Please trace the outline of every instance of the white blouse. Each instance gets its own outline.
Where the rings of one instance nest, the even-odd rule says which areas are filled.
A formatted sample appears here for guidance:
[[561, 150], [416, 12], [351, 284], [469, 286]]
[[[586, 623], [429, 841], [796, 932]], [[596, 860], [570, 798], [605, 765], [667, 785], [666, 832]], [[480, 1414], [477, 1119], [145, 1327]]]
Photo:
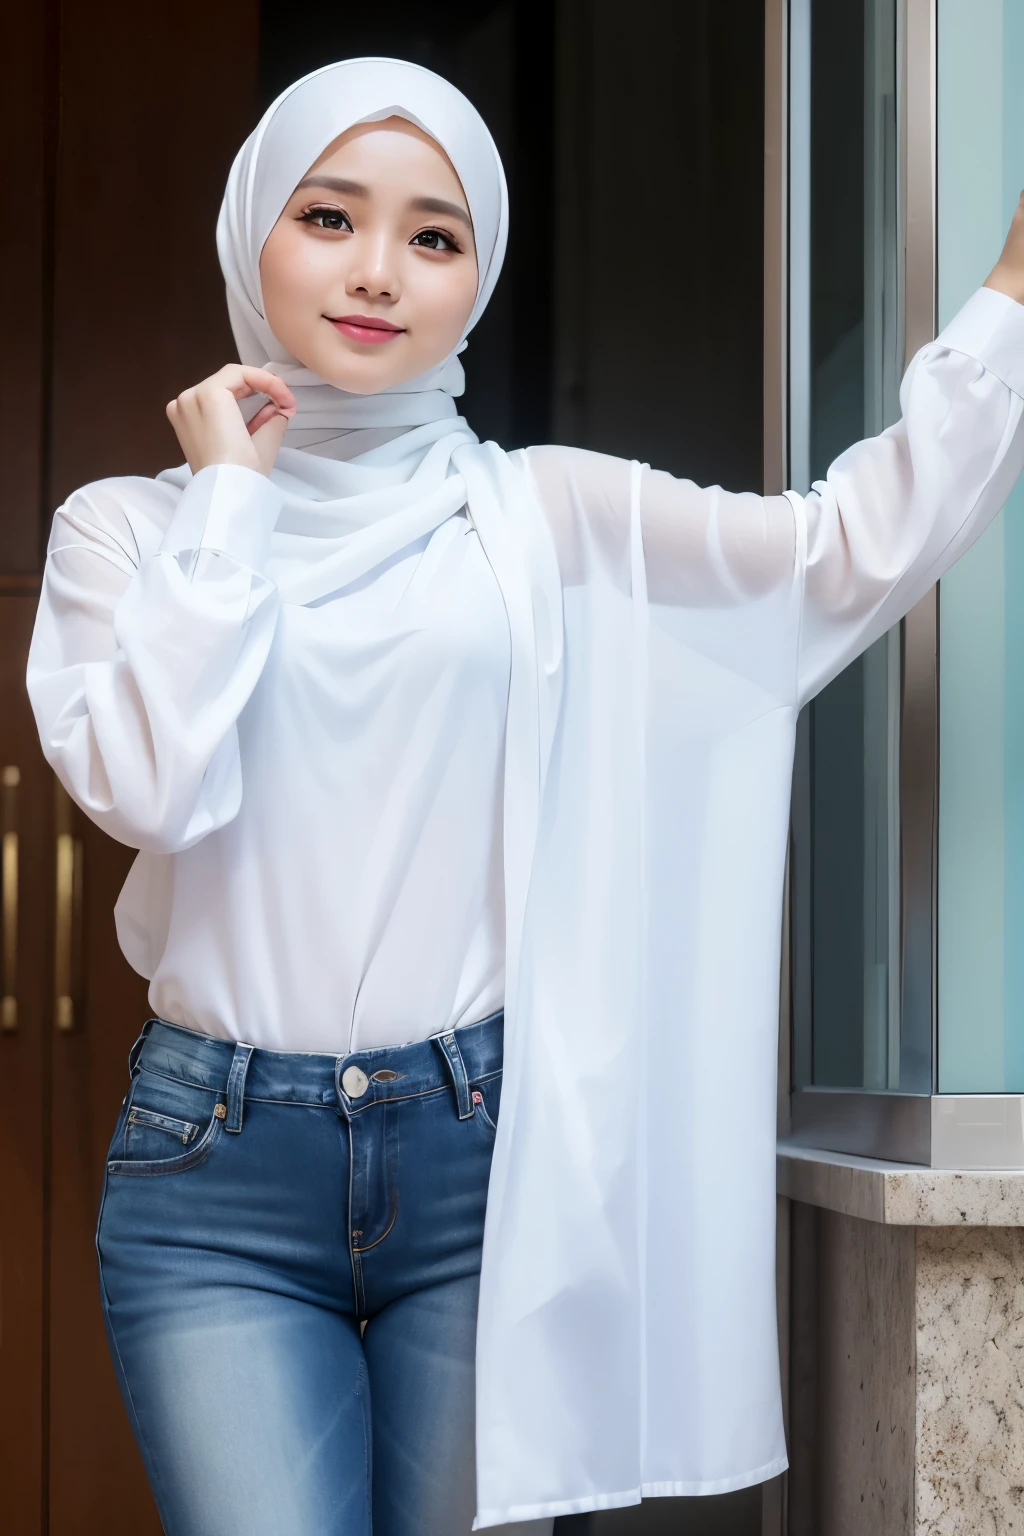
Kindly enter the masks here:
[[[163, 477], [106, 479], [74, 493], [55, 515], [27, 675], [45, 754], [73, 798], [107, 833], [141, 851], [115, 910], [120, 943], [131, 964], [150, 980], [149, 1004], [158, 1016], [210, 1034], [279, 1050], [340, 1052], [416, 1040], [484, 1017], [504, 1002], [502, 780], [510, 649], [502, 595], [464, 511], [332, 597], [303, 606], [282, 603], [264, 568], [284, 489], [307, 455], [285, 448], [269, 479], [236, 465], [209, 466], [179, 488]], [[806, 500], [808, 606], [818, 617], [804, 632], [800, 694], [810, 697], [866, 640], [869, 620], [927, 543], [918, 524], [939, 514], [914, 480], [941, 435], [943, 464], [962, 464], [970, 485], [979, 452], [994, 472], [1005, 450], [1006, 384], [1020, 383], [1023, 308], [985, 289], [961, 319], [960, 351], [934, 344], [913, 376], [914, 441], [904, 431], [848, 450]], [[707, 488], [644, 469], [639, 502], [650, 602], [720, 610], [727, 625], [736, 606], [787, 583], [798, 554], [792, 501]], [[618, 548], [629, 535], [631, 465], [578, 449], [543, 447], [512, 456], [528, 467], [554, 534], [565, 589], [572, 588], [584, 543]], [[940, 489], [951, 529], [967, 522], [954, 474]]]
[[56, 515], [30, 666], [31, 690], [69, 790], [97, 823], [116, 838], [142, 850], [115, 910], [120, 942], [132, 966], [151, 979], [149, 1003], [158, 1016], [206, 1033], [278, 1050], [341, 1052], [409, 1041], [486, 1016], [503, 1005], [504, 900], [501, 853], [503, 744], [510, 657], [504, 604], [474, 529], [460, 513], [331, 600], [303, 606], [283, 603], [260, 571], [279, 502], [272, 484], [246, 468], [219, 465], [200, 472], [181, 494], [157, 480], [106, 481], [78, 491]]

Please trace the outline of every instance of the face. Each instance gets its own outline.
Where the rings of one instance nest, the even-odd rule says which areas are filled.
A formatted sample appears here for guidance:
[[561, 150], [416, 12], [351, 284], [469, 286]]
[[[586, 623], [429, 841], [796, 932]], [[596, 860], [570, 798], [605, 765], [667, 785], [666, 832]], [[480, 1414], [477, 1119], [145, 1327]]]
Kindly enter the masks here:
[[378, 123], [357, 125], [332, 143], [296, 188], [263, 247], [259, 264], [265, 317], [276, 337], [300, 362], [327, 381], [351, 393], [370, 394], [407, 381], [442, 361], [458, 344], [473, 307], [477, 289], [477, 260], [467, 201], [454, 168], [435, 141], [404, 119], [390, 118]]

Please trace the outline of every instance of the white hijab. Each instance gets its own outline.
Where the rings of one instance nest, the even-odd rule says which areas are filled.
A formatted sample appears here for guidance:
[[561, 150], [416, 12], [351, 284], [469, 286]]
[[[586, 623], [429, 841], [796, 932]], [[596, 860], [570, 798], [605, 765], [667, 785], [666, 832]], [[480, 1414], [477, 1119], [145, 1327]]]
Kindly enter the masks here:
[[[711, 611], [648, 608], [639, 511], [640, 466], [634, 466], [628, 536], [608, 543], [589, 536], [586, 508], [574, 510], [578, 562], [564, 593], [553, 538], [523, 456], [477, 440], [453, 404], [464, 383], [458, 350], [421, 378], [372, 397], [346, 395], [309, 373], [279, 345], [262, 315], [260, 249], [296, 184], [334, 138], [354, 124], [401, 114], [438, 140], [461, 178], [474, 224], [481, 276], [467, 334], [490, 297], [504, 254], [507, 222], [505, 181], [492, 139], [472, 105], [445, 81], [411, 64], [370, 58], [329, 66], [296, 83], [273, 104], [234, 162], [217, 237], [241, 359], [271, 366], [294, 389], [299, 407], [271, 477], [284, 496], [266, 570], [287, 604], [326, 599], [465, 507], [502, 592], [512, 644], [503, 787], [506, 967], [504, 1084], [488, 1192], [477, 1338], [477, 1528], [636, 1502], [642, 1494], [718, 1492], [771, 1476], [784, 1465], [774, 1317], [774, 1017], [771, 980], [730, 949], [736, 891], [703, 853], [740, 836], [748, 857], [760, 834], [738, 812], [762, 793], [748, 736], [776, 717], [735, 666]], [[694, 1145], [721, 1143], [720, 1102], [706, 1087], [722, 1069], [722, 1018], [730, 1022], [730, 1159], [710, 1192], [694, 1180]], [[730, 773], [749, 790], [709, 802], [709, 786]], [[756, 641], [790, 631], [774, 613]]]
[[[326, 66], [293, 84], [275, 100], [239, 152], [231, 169], [218, 223], [218, 251], [226, 285], [229, 312], [241, 362], [271, 369], [295, 391], [299, 410], [289, 429], [289, 446], [306, 446], [303, 435], [331, 429], [418, 425], [457, 414], [453, 398], [464, 393], [464, 374], [458, 356], [491, 297], [504, 260], [508, 226], [507, 187], [499, 155], [487, 127], [468, 99], [441, 78], [414, 64], [386, 59], [357, 59]], [[472, 217], [478, 262], [478, 286], [475, 304], [456, 350], [425, 374], [373, 396], [350, 394], [326, 384], [292, 357], [274, 335], [264, 318], [259, 266], [261, 250], [291, 194], [309, 168], [338, 136], [356, 124], [383, 120], [392, 116], [403, 117], [430, 135], [443, 147], [462, 183]]]

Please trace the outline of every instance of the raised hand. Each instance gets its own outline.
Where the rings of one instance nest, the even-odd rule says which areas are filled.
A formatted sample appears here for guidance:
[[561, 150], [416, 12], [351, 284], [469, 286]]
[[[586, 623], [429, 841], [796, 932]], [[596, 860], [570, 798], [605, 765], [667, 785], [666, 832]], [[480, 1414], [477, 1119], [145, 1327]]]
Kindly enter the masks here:
[[[269, 475], [281, 445], [288, 419], [295, 413], [295, 398], [286, 385], [269, 371], [240, 364], [229, 364], [169, 402], [165, 410], [193, 474], [212, 464], [239, 464]], [[247, 425], [237, 402], [260, 392], [270, 398]]]
[[1022, 191], [1001, 255], [992, 272], [984, 285], [1003, 292], [1019, 302], [1024, 304], [1024, 193]]

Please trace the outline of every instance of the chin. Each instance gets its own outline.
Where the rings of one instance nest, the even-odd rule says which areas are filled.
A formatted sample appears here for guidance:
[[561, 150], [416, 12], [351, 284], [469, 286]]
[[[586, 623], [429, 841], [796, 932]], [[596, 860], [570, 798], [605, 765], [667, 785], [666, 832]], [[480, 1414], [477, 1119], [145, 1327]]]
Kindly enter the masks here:
[[316, 370], [323, 379], [337, 388], [351, 394], [370, 396], [406, 382], [417, 375], [404, 370], [368, 373], [361, 370], [348, 371], [335, 368], [330, 369]]
[[321, 374], [325, 381], [348, 394], [369, 396], [384, 391], [389, 387], [391, 380], [385, 379], [369, 382], [365, 378], [353, 379], [338, 375], [332, 376]]

